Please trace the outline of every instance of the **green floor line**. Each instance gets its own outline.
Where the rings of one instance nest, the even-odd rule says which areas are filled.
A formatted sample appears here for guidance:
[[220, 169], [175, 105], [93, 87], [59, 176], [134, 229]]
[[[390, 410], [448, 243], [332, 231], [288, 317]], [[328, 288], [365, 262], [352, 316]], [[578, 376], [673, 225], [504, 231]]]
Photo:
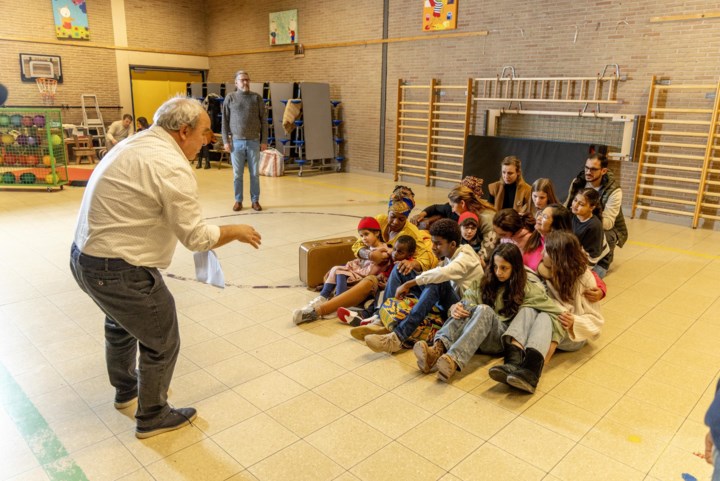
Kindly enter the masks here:
[[0, 362], [0, 404], [6, 411], [25, 440], [30, 449], [48, 476], [53, 481], [88, 481], [86, 475], [70, 456], [65, 448], [47, 422], [7, 370], [4, 365]]

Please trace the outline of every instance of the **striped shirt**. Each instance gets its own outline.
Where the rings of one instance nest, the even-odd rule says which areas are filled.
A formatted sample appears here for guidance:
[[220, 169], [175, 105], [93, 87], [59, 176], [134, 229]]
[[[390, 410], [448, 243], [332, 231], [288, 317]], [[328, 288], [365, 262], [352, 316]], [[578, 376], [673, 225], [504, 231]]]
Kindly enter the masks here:
[[95, 169], [87, 185], [80, 208], [74, 241], [82, 253], [103, 258], [120, 258], [135, 266], [165, 268], [169, 266], [178, 240], [191, 251], [206, 251], [216, 244], [220, 235], [220, 227], [206, 223], [203, 219], [196, 180], [188, 160], [172, 136], [161, 127], [154, 126], [133, 136], [109, 152]]

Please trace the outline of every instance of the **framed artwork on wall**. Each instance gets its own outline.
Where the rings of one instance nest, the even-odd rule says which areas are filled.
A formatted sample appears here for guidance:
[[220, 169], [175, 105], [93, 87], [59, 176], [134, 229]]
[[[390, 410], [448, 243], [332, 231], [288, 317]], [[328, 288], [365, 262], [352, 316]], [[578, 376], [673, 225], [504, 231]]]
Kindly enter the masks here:
[[37, 78], [51, 78], [56, 79], [59, 83], [63, 83], [63, 76], [61, 62], [61, 57], [57, 56], [38, 54], [29, 54], [21, 53], [19, 55], [21, 78], [22, 82], [28, 82], [35, 83]]
[[423, 13], [423, 31], [430, 31], [449, 30], [457, 28], [457, 4], [458, 0], [421, 0], [424, 2]]
[[269, 37], [270, 45], [286, 45], [298, 43], [297, 18], [297, 9], [271, 13], [270, 12], [269, 17], [270, 24], [269, 29]]
[[52, 5], [55, 23], [56, 38], [63, 40], [90, 40], [89, 28], [86, 4], [85, 0], [52, 0]]

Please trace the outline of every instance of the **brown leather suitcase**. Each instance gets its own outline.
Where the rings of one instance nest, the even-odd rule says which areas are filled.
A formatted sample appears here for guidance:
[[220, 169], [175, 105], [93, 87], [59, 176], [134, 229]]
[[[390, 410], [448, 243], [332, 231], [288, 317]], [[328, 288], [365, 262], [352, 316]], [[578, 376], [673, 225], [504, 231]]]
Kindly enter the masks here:
[[323, 284], [325, 274], [334, 266], [339, 265], [343, 265], [354, 258], [351, 247], [356, 242], [356, 237], [349, 236], [337, 238], [311, 241], [302, 243], [299, 249], [299, 265], [300, 279], [309, 287], [315, 287]]

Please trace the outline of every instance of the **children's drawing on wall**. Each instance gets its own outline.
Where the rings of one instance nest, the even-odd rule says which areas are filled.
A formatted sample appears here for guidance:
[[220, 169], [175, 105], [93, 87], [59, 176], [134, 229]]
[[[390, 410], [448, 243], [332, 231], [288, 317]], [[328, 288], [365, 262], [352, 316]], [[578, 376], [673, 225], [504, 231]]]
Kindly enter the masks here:
[[86, 5], [85, 0], [52, 0], [53, 11], [55, 22], [56, 37], [59, 39], [80, 40], [88, 40], [90, 39]]
[[269, 14], [270, 24], [269, 37], [270, 45], [283, 45], [294, 44], [298, 42], [297, 21], [297, 9], [271, 13]]
[[423, 31], [431, 31], [457, 29], [457, 0], [424, 0], [423, 17]]

